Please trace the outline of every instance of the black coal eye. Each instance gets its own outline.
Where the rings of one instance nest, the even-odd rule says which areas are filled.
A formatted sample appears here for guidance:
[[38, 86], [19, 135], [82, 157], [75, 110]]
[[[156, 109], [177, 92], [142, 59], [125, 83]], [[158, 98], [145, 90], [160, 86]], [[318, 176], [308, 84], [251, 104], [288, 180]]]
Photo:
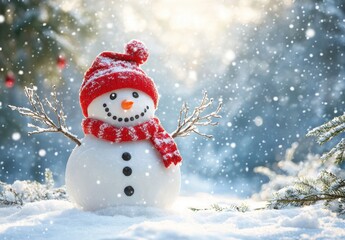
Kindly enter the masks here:
[[115, 100], [117, 96], [116, 93], [111, 93], [110, 95], [110, 99], [113, 100]]
[[138, 98], [139, 96], [140, 95], [136, 92], [133, 92], [132, 94], [134, 98]]

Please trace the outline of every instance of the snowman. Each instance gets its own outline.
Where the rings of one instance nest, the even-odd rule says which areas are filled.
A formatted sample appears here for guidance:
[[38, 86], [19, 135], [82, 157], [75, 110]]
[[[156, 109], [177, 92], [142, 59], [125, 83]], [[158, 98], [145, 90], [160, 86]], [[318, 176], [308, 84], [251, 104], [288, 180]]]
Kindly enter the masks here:
[[125, 46], [125, 53], [103, 52], [97, 57], [85, 75], [80, 91], [80, 104], [85, 118], [82, 123], [85, 136], [81, 141], [81, 145], [75, 148], [68, 159], [65, 177], [67, 192], [73, 202], [85, 210], [96, 210], [108, 207], [139, 205], [165, 208], [171, 206], [179, 193], [181, 180], [180, 165], [182, 159], [173, 138], [164, 130], [155, 114], [158, 102], [158, 94], [157, 89], [153, 81], [140, 67], [148, 58], [148, 51], [143, 43], [133, 39]]

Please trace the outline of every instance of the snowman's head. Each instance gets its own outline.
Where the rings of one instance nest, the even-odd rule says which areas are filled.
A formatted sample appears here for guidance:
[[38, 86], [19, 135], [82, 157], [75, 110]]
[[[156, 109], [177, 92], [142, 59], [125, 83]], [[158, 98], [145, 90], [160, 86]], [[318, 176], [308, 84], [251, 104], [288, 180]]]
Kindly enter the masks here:
[[95, 60], [85, 74], [83, 82], [80, 91], [80, 102], [83, 113], [85, 117], [97, 118], [118, 126], [128, 126], [137, 124], [153, 117], [154, 111], [158, 104], [158, 92], [154, 82], [140, 67], [147, 59], [149, 55], [148, 50], [142, 42], [135, 40], [131, 40], [125, 47], [125, 53], [107, 52], [102, 52]]
[[96, 119], [101, 120], [110, 124], [118, 127], [127, 126], [133, 126], [145, 122], [154, 117], [155, 109], [154, 103], [150, 96], [142, 91], [130, 88], [125, 88], [108, 92], [94, 99], [89, 105], [87, 110], [90, 117]]

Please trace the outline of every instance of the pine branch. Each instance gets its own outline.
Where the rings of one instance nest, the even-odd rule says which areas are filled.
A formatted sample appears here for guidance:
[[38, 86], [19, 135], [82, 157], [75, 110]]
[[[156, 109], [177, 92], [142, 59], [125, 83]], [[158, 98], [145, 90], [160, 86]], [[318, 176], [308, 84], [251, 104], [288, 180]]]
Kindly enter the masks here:
[[301, 179], [295, 182], [292, 186], [286, 187], [277, 192], [272, 200], [270, 200], [268, 206], [269, 208], [278, 209], [288, 206], [305, 206], [314, 204], [318, 202], [323, 201], [326, 206], [332, 205], [337, 205], [337, 211], [341, 213], [345, 211], [344, 205], [345, 201], [345, 180], [327, 171], [322, 171], [318, 178], [314, 180], [306, 179]]
[[199, 105], [200, 106], [195, 107], [192, 113], [189, 116], [189, 108], [187, 104], [183, 103], [179, 116], [178, 121], [178, 125], [175, 131], [171, 132], [172, 138], [189, 136], [192, 132], [206, 138], [212, 138], [212, 135], [208, 135], [199, 131], [198, 126], [214, 126], [218, 125], [218, 122], [213, 122], [213, 118], [222, 118], [218, 115], [221, 109], [222, 105], [220, 102], [216, 109], [216, 110], [206, 115], [202, 115], [206, 109], [210, 107], [213, 103], [213, 99], [209, 99], [206, 90], [203, 94], [203, 97]]
[[[41, 127], [34, 124], [28, 124], [28, 127], [34, 128], [35, 130], [28, 133], [30, 135], [48, 132], [59, 132], [80, 146], [81, 144], [80, 140], [76, 136], [69, 132], [68, 128], [66, 124], [66, 116], [63, 111], [63, 107], [62, 102], [57, 99], [57, 94], [55, 86], [53, 86], [52, 99], [50, 100], [47, 99], [41, 100], [37, 93], [37, 88], [35, 87], [30, 88], [26, 87], [24, 89], [25, 94], [28, 99], [32, 109], [27, 108], [23, 107], [19, 107], [10, 105], [9, 106], [12, 110], [17, 111], [22, 115], [30, 118], [37, 122], [41, 123], [46, 127]], [[55, 122], [48, 114], [49, 110], [53, 112], [55, 117]], [[45, 109], [48, 108], [48, 110]]]
[[331, 158], [333, 156], [335, 156], [335, 163], [338, 164], [342, 163], [344, 159], [345, 145], [345, 139], [342, 139], [339, 143], [328, 152], [323, 154], [321, 157], [323, 160], [327, 160]]
[[269, 203], [268, 208], [275, 209], [280, 209], [284, 207], [291, 206], [299, 207], [303, 206], [307, 206], [315, 204], [320, 201], [328, 201], [326, 202], [333, 201], [337, 201], [344, 198], [344, 196], [343, 195], [323, 194], [325, 195], [319, 194], [310, 194], [312, 195], [307, 195], [300, 198], [298, 197], [289, 197], [285, 198], [277, 199], [274, 200]]
[[[343, 116], [339, 116], [320, 126], [313, 129], [307, 133], [307, 136], [313, 136], [317, 138], [317, 142], [321, 145], [329, 141], [335, 137], [336, 136], [344, 132], [345, 130], [345, 114], [341, 115]], [[335, 163], [339, 164], [344, 161], [345, 145], [345, 139], [342, 139], [339, 143], [328, 152], [322, 155], [322, 160], [327, 160], [334, 156], [335, 156]]]
[[345, 114], [342, 115], [334, 118], [328, 122], [325, 123], [311, 130], [307, 133], [307, 136], [313, 136], [317, 137], [317, 140], [320, 145], [330, 140], [335, 136], [341, 132], [343, 132], [345, 128]]
[[[269, 201], [269, 208], [279, 209], [288, 206], [304, 206], [314, 204], [321, 201], [328, 208], [341, 214], [345, 214], [345, 179], [341, 178], [330, 172], [323, 170], [316, 179], [299, 179], [291, 185], [283, 188], [274, 194], [274, 198]], [[317, 138], [317, 142], [321, 145], [329, 141], [345, 131], [345, 113], [344, 115], [337, 117], [322, 125], [313, 129], [307, 133], [307, 136], [313, 136]], [[339, 143], [328, 152], [321, 157], [322, 160], [326, 160], [332, 157], [335, 157], [335, 163], [339, 164], [344, 161], [345, 143], [344, 137]]]

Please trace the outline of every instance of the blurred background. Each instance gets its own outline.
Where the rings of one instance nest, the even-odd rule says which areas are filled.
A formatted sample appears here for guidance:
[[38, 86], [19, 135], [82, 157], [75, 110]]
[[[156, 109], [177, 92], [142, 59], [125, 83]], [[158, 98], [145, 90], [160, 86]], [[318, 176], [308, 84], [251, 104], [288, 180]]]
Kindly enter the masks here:
[[150, 58], [141, 68], [156, 81], [161, 97], [156, 114], [170, 133], [175, 129], [181, 105], [185, 101], [192, 107], [197, 105], [204, 89], [217, 102], [224, 103], [218, 127], [203, 129], [209, 134], [214, 135], [214, 139], [208, 140], [195, 136], [176, 139], [184, 159], [182, 169], [183, 181], [181, 190], [185, 193], [198, 191], [243, 196], [247, 196], [257, 191], [267, 178], [252, 171], [257, 166], [272, 166], [284, 157], [285, 151], [295, 142], [299, 143], [294, 158], [296, 162], [303, 160], [308, 153], [320, 153], [325, 149], [315, 145], [314, 140], [305, 137], [307, 130], [343, 113], [344, 109], [345, 71], [345, 3], [341, 0], [306, 0], [302, 1], [282, 0], [211, 1], [185, 0], [100, 1], [82, 0], [55, 1], [51, 0], [26, 0], [20, 1], [0, 0], [0, 181], [11, 183], [15, 180], [35, 180], [42, 181], [45, 168], [51, 168], [58, 185], [63, 185], [66, 162], [75, 145], [62, 135], [52, 133], [27, 136], [29, 120], [8, 109], [7, 105], [28, 106], [22, 87], [33, 85], [37, 86], [42, 97], [49, 97], [53, 85], [56, 85], [67, 116], [67, 123], [79, 138], [83, 137], [80, 124], [83, 118], [79, 105], [79, 89], [84, 73], [98, 54], [103, 51], [122, 52], [125, 43], [134, 38], [143, 41], [150, 51]]

